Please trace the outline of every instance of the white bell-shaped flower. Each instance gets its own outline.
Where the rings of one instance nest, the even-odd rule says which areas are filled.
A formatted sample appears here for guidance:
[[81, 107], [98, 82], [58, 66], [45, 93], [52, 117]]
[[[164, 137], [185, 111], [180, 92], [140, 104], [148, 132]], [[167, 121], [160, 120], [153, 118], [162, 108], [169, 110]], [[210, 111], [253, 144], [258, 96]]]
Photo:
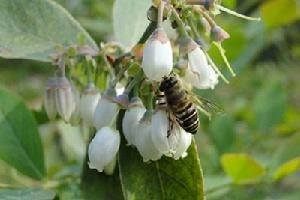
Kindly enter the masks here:
[[[181, 127], [176, 124], [176, 122], [170, 122], [167, 113], [163, 110], [159, 110], [153, 115], [152, 120], [152, 140], [157, 149], [167, 156], [172, 157], [175, 159], [180, 159], [178, 158], [183, 157], [186, 155], [186, 151], [190, 145], [191, 143], [192, 136], [190, 133], [186, 133]], [[170, 124], [173, 123], [172, 125]]]
[[95, 110], [97, 105], [100, 98], [100, 94], [93, 83], [89, 83], [86, 89], [84, 90], [80, 99], [80, 113], [81, 117], [85, 123], [89, 126], [91, 126], [93, 123], [93, 119]]
[[169, 155], [175, 152], [175, 148], [177, 143], [177, 135], [173, 134], [168, 135], [170, 127], [170, 124], [169, 119], [167, 113], [163, 110], [158, 110], [152, 117], [151, 133], [151, 137], [154, 144], [157, 149], [161, 152], [166, 155]]
[[155, 146], [152, 140], [151, 135], [151, 122], [148, 118], [147, 116], [145, 117], [143, 117], [143, 118], [139, 124], [136, 129], [136, 146], [139, 152], [143, 158], [143, 161], [146, 162], [150, 161], [150, 160], [154, 161], [160, 159], [162, 155], [162, 151], [161, 153]]
[[57, 79], [56, 98], [56, 104], [57, 110], [59, 114], [64, 120], [65, 122], [69, 122], [69, 121], [71, 117], [72, 113], [75, 109], [76, 104], [75, 99], [70, 82], [65, 78], [67, 77], [61, 77]]
[[137, 127], [146, 110], [143, 105], [140, 99], [138, 98], [134, 98], [130, 103], [128, 107], [129, 107], [127, 111], [125, 113], [122, 123], [123, 132], [129, 146], [130, 145], [135, 145], [136, 143], [136, 139]]
[[56, 105], [56, 93], [57, 83], [57, 79], [56, 77], [52, 77], [48, 79], [45, 86], [44, 104], [45, 110], [47, 115], [50, 120], [54, 120], [56, 116], [57, 112]]
[[[180, 159], [178, 158], [183, 158], [187, 156], [187, 152], [186, 152], [191, 144], [192, 140], [192, 134], [189, 133], [183, 130], [181, 127], [177, 126], [176, 128], [175, 126], [174, 132], [178, 132], [174, 135], [178, 135], [179, 136], [177, 142], [176, 148], [175, 149], [175, 153], [171, 156], [176, 160]], [[174, 133], [172, 133], [170, 134], [174, 134]]]
[[169, 75], [172, 70], [173, 66], [173, 56], [171, 44], [166, 34], [163, 29], [160, 27], [155, 30], [150, 38], [146, 44], [144, 50], [142, 63], [142, 67], [145, 74], [150, 80], [154, 80], [159, 81], [165, 76]]
[[119, 149], [120, 143], [120, 136], [118, 132], [114, 130], [109, 127], [104, 127], [97, 131], [97, 132], [95, 136], [92, 140], [88, 148], [89, 163], [89, 168], [93, 169], [97, 169], [100, 173], [101, 172], [107, 167], [108, 172], [111, 171], [112, 170], [108, 170], [108, 169], [116, 157], [117, 154]]
[[199, 89], [214, 89], [215, 87], [218, 83], [218, 76], [211, 66], [209, 65], [205, 54], [202, 49], [198, 46], [192, 50], [188, 53], [188, 66], [186, 70], [185, 74], [183, 78], [185, 81], [191, 84], [195, 87]]
[[98, 130], [105, 126], [108, 126], [113, 120], [117, 114], [118, 110], [118, 106], [117, 104], [113, 102], [113, 97], [110, 93], [109, 95], [110, 92], [106, 92], [105, 94], [101, 96], [100, 100], [99, 100], [94, 113], [93, 120], [94, 127]]

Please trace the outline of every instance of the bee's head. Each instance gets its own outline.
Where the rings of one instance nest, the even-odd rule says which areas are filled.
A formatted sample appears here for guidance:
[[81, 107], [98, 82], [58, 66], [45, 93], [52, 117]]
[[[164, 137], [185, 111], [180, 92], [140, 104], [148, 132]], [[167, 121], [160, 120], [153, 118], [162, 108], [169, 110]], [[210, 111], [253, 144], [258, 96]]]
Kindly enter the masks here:
[[175, 85], [178, 81], [176, 76], [170, 76], [168, 77], [164, 77], [160, 85], [159, 90], [163, 92], [170, 89], [171, 88]]

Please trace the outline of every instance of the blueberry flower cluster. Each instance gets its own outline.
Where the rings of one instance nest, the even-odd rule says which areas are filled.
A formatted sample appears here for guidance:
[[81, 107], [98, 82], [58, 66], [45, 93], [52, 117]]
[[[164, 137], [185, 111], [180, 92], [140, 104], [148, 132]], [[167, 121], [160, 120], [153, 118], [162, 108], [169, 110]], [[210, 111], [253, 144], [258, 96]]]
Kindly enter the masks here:
[[[162, 80], [171, 75], [176, 76], [186, 88], [187, 93], [192, 93], [191, 88], [202, 89], [215, 89], [221, 77], [227, 84], [228, 81], [211, 59], [208, 53], [208, 43], [198, 30], [199, 23], [204, 27], [205, 32], [209, 34], [210, 43], [218, 48], [223, 59], [231, 74], [235, 76], [234, 72], [226, 58], [224, 50], [220, 44], [231, 36], [213, 20], [213, 16], [221, 12], [226, 12], [242, 18], [253, 20], [257, 19], [241, 15], [221, 6], [218, 0], [169, 0], [153, 0], [153, 4], [148, 13], [153, 13], [147, 17], [150, 21], [149, 26], [136, 46], [129, 52], [120, 54], [121, 49], [113, 44], [108, 44], [102, 48], [101, 53], [91, 55], [97, 57], [92, 61], [101, 60], [106, 67], [101, 68], [105, 78], [102, 82], [108, 85], [101, 95], [97, 85], [98, 71], [94, 70], [95, 81], [91, 79], [91, 72], [89, 64], [86, 68], [87, 83], [81, 93], [76, 89], [75, 84], [67, 79], [65, 75], [65, 62], [60, 66], [61, 76], [54, 76], [47, 81], [45, 89], [45, 109], [49, 119], [54, 120], [57, 114], [66, 122], [76, 125], [80, 124], [88, 127], [96, 131], [88, 147], [89, 167], [108, 174], [112, 174], [116, 165], [121, 138], [120, 134], [124, 135], [127, 145], [137, 149], [144, 162], [160, 160], [164, 156], [170, 157], [175, 160], [182, 159], [188, 155], [187, 151], [192, 142], [192, 134], [185, 131], [177, 122], [176, 116], [172, 116], [172, 112], [167, 105], [163, 106], [154, 98]], [[168, 19], [177, 31], [177, 41], [170, 41], [163, 27], [163, 22]], [[116, 119], [121, 110], [125, 113], [120, 125], [116, 127]], [[202, 107], [201, 100], [196, 98], [195, 103], [204, 114], [211, 115]], [[116, 94], [117, 84], [125, 85], [121, 93]], [[73, 63], [77, 59], [70, 58], [67, 63]], [[179, 45], [179, 54], [175, 49]], [[67, 59], [64, 54], [61, 60]], [[68, 73], [72, 74], [72, 67]], [[121, 126], [121, 130], [116, 129]]]

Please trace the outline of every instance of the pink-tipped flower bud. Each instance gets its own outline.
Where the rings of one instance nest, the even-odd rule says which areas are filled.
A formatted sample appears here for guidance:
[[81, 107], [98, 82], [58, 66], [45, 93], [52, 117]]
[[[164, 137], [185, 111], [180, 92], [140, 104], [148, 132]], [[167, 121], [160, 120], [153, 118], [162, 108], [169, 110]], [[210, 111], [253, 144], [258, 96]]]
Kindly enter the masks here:
[[108, 127], [104, 127], [97, 131], [97, 132], [95, 136], [89, 145], [88, 149], [89, 163], [89, 168], [93, 169], [97, 169], [98, 172], [102, 172], [105, 168], [107, 174], [112, 174], [114, 166], [115, 166], [115, 160], [120, 144], [120, 136], [118, 132]]
[[165, 76], [169, 75], [172, 70], [173, 66], [173, 56], [171, 44], [166, 34], [163, 29], [160, 27], [155, 30], [145, 46], [143, 56], [142, 67], [145, 74], [150, 80], [154, 80], [159, 81]]
[[229, 32], [228, 34], [224, 29], [219, 26], [214, 26], [211, 30], [210, 35], [212, 40], [216, 42], [223, 42], [225, 40], [230, 38]]
[[66, 122], [69, 122], [70, 119], [73, 111], [75, 110], [75, 106], [76, 106], [74, 95], [72, 91], [72, 88], [70, 82], [65, 78], [67, 77], [61, 77], [57, 79], [56, 99], [56, 102], [57, 110], [62, 119]]
[[47, 115], [50, 120], [54, 120], [56, 116], [57, 112], [56, 107], [56, 95], [57, 79], [56, 77], [52, 77], [48, 79], [45, 86], [44, 104], [45, 110]]
[[80, 114], [83, 121], [85, 123], [89, 126], [91, 126], [93, 123], [93, 118], [96, 107], [100, 98], [100, 94], [98, 90], [93, 83], [89, 83], [87, 87], [83, 92], [80, 101]]

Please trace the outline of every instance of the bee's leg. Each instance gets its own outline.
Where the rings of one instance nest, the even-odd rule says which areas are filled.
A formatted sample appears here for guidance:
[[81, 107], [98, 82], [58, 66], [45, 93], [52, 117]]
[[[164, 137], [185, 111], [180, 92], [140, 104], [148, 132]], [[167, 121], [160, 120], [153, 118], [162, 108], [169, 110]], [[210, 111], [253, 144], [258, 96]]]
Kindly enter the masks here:
[[173, 125], [170, 112], [168, 112], [168, 129], [167, 136], [168, 138], [171, 134], [172, 128], [173, 130]]

